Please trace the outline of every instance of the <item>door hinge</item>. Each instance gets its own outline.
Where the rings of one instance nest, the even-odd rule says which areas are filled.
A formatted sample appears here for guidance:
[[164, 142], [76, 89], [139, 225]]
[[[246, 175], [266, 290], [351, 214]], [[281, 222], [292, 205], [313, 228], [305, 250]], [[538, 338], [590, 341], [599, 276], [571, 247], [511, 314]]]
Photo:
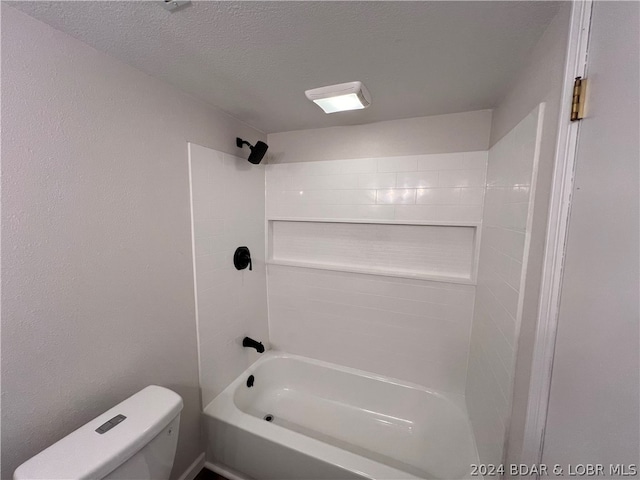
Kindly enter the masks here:
[[573, 121], [581, 120], [584, 116], [584, 109], [586, 97], [586, 86], [587, 80], [581, 77], [576, 77], [574, 82], [572, 102], [571, 116], [570, 120]]

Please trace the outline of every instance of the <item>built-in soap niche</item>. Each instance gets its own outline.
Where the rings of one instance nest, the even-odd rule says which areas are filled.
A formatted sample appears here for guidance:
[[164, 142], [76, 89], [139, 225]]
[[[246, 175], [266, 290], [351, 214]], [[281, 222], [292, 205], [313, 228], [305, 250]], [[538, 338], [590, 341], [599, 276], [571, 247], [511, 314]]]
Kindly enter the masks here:
[[475, 284], [479, 234], [477, 225], [441, 224], [424, 224], [377, 222], [282, 220], [269, 220], [268, 263], [273, 264], [331, 270], [458, 283]]

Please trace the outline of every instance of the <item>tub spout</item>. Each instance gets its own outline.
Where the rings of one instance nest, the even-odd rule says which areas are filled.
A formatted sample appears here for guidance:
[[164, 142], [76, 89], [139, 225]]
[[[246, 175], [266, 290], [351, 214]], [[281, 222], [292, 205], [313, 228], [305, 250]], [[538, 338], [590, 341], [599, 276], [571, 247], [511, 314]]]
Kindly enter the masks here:
[[252, 339], [249, 337], [245, 337], [242, 343], [243, 347], [247, 347], [254, 348], [256, 349], [258, 353], [263, 353], [265, 350], [264, 346], [262, 343]]

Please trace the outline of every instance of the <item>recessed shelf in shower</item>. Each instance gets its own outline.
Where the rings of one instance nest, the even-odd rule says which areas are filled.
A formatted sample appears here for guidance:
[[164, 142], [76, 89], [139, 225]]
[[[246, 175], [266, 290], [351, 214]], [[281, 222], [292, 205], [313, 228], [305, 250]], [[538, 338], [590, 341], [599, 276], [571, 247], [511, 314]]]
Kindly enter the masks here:
[[475, 283], [475, 268], [478, 236], [477, 225], [445, 224], [426, 224], [332, 221], [282, 220], [269, 220], [269, 263], [273, 264], [330, 270], [468, 284]]

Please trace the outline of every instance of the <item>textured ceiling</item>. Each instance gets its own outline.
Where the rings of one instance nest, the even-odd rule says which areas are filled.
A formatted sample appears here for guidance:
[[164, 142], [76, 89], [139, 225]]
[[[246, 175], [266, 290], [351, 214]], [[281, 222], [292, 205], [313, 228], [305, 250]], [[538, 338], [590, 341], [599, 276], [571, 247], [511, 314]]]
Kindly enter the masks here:
[[[195, 2], [189, 7], [170, 14], [157, 2], [94, 2], [76, 1], [45, 2], [10, 2], [21, 10], [155, 77], [162, 79], [267, 133], [319, 127], [367, 123], [377, 121], [493, 108], [559, 7], [557, 2], [270, 2]], [[364, 81], [373, 98], [372, 106], [365, 110], [327, 115], [304, 97], [306, 89], [355, 80]]]

